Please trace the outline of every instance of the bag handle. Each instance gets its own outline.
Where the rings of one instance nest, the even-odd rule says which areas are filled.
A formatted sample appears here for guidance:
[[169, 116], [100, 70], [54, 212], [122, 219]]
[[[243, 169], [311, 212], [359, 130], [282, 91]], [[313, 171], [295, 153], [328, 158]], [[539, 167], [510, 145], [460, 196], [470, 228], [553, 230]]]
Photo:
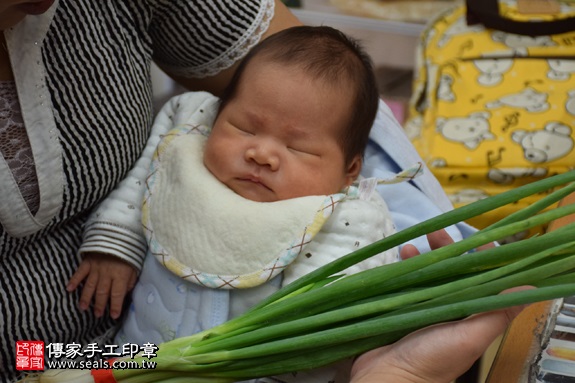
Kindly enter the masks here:
[[575, 30], [575, 17], [566, 18], [550, 21], [519, 21], [506, 18], [500, 15], [498, 0], [466, 0], [467, 14], [467, 21], [468, 25], [480, 23], [488, 28], [516, 34], [532, 36], [537, 36], [559, 34], [569, 32]]

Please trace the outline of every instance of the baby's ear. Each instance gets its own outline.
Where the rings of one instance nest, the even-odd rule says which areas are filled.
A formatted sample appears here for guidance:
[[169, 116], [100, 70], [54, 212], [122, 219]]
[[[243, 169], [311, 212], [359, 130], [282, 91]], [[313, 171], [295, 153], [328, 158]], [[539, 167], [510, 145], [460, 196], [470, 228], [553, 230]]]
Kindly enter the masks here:
[[345, 186], [349, 186], [350, 185], [356, 180], [360, 173], [362, 167], [363, 161], [362, 156], [360, 155], [356, 155], [351, 162], [347, 165], [345, 179]]

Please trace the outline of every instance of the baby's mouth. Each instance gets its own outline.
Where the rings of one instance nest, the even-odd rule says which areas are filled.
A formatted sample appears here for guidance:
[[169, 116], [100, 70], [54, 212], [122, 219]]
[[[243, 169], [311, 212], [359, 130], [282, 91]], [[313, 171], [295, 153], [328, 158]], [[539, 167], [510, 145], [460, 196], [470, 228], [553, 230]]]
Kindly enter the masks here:
[[239, 178], [241, 181], [250, 182], [261, 186], [269, 190], [271, 190], [261, 179], [260, 177], [252, 175], [250, 175], [248, 176]]

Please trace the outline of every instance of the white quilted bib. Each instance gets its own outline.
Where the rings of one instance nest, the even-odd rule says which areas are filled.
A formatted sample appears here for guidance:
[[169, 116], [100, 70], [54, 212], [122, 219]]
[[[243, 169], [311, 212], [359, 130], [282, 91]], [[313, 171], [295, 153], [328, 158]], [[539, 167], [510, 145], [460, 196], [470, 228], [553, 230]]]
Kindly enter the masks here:
[[203, 149], [208, 127], [188, 127], [176, 129], [165, 136], [159, 146], [152, 167], [152, 172], [147, 181], [147, 191], [143, 209], [143, 219], [150, 250], [162, 264], [177, 275], [189, 281], [213, 288], [244, 288], [256, 286], [264, 283], [279, 273], [292, 262], [319, 230], [338, 202], [344, 198], [344, 193], [327, 196], [311, 196], [269, 203], [254, 202], [239, 196], [216, 179], [203, 165]]

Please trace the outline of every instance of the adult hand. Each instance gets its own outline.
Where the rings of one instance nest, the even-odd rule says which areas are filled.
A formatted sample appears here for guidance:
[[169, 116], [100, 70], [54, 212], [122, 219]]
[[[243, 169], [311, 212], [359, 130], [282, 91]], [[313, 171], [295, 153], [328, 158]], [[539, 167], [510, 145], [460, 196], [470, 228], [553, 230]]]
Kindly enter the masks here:
[[464, 373], [483, 353], [487, 348], [507, 327], [525, 306], [517, 306], [511, 308], [475, 315], [461, 321], [445, 323], [428, 327], [415, 332], [403, 338], [394, 344], [373, 350], [358, 357], [354, 363], [352, 371], [351, 383], [449, 383]]
[[70, 292], [74, 291], [82, 281], [85, 281], [79, 304], [80, 310], [87, 310], [94, 299], [94, 305], [93, 309], [96, 316], [101, 318], [109, 300], [110, 310], [110, 315], [114, 320], [120, 317], [123, 304], [126, 294], [134, 287], [137, 277], [137, 272], [135, 268], [126, 262], [117, 257], [108, 254], [94, 253], [87, 253], [84, 257], [77, 270], [71, 278], [66, 288]]
[[[450, 244], [454, 242], [445, 229], [442, 229], [435, 232], [433, 232], [427, 235], [428, 242], [431, 250], [434, 250]], [[407, 244], [402, 247], [400, 254], [402, 259], [407, 259], [417, 255], [419, 255], [419, 251], [413, 244]], [[479, 251], [494, 247], [496, 245], [493, 243], [488, 243], [477, 248], [477, 251]]]
[[[448, 245], [454, 242], [452, 238], [449, 235], [446, 230], [442, 229], [435, 232], [428, 234], [427, 237], [430, 248], [432, 250]], [[419, 251], [413, 244], [407, 244], [402, 247], [400, 254], [402, 259], [407, 259], [417, 255], [419, 255]]]
[[[370, 351], [357, 358], [353, 365], [351, 383], [380, 383], [384, 382], [403, 383], [446, 383], [452, 381], [464, 373], [484, 352], [495, 339], [502, 333], [525, 306], [517, 306], [511, 308], [475, 315], [460, 321], [444, 323], [428, 327], [412, 333], [393, 344]], [[453, 243], [452, 239], [444, 229], [427, 235], [431, 250]], [[420, 254], [416, 247], [408, 244], [403, 247], [401, 253], [402, 260]], [[493, 242], [478, 248], [478, 250], [493, 247]], [[508, 290], [509, 291], [532, 288], [526, 286]]]

